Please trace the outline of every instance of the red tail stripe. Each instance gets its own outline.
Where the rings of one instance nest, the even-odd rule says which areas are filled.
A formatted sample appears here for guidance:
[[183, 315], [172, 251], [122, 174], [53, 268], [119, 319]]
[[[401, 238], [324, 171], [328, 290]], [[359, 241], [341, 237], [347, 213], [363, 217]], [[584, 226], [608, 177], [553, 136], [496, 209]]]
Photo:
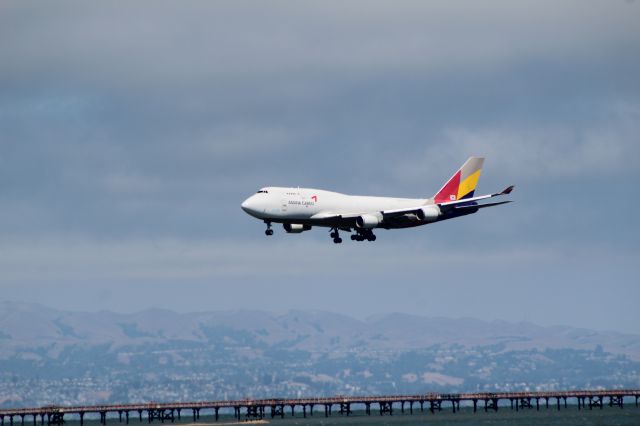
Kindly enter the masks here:
[[436, 195], [434, 198], [436, 203], [452, 201], [456, 199], [454, 197], [452, 200], [451, 196], [457, 196], [458, 189], [460, 184], [461, 170], [459, 170], [445, 185]]

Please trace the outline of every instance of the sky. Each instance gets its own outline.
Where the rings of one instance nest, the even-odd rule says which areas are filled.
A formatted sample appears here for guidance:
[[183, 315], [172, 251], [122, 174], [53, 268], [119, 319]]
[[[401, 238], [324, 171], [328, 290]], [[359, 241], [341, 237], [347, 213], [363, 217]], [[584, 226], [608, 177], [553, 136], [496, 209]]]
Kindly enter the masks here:
[[[241, 1], [35, 2], [19, 0], [0, 3], [0, 300], [39, 303], [65, 310], [133, 312], [154, 307], [182, 312], [249, 309], [283, 312], [293, 309], [333, 311], [359, 318], [386, 312], [568, 325], [640, 334], [639, 235], [640, 117], [640, 1], [397, 1], [249, 2]], [[303, 186], [364, 195], [430, 197], [471, 154], [487, 157], [477, 193], [491, 193], [514, 183], [513, 203], [466, 217], [409, 230], [377, 231], [377, 242], [333, 244], [325, 228], [289, 236], [278, 226], [273, 237], [264, 236], [264, 224], [241, 211], [240, 203], [262, 186]]]

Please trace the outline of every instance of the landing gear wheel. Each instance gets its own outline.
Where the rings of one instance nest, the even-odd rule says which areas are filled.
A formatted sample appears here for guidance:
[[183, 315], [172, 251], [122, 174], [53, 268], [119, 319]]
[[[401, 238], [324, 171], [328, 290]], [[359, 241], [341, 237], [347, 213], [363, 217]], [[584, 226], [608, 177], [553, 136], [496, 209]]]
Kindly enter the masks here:
[[371, 241], [376, 241], [376, 237], [371, 230], [364, 230], [362, 231], [358, 231], [357, 234], [351, 235], [351, 239], [355, 241], [365, 241], [363, 240]]
[[342, 242], [342, 240], [339, 236], [339, 232], [337, 228], [332, 228], [330, 235], [333, 239], [334, 244], [338, 244]]
[[265, 231], [265, 235], [269, 236], [273, 235], [273, 231], [274, 232], [272, 229], [268, 229]]

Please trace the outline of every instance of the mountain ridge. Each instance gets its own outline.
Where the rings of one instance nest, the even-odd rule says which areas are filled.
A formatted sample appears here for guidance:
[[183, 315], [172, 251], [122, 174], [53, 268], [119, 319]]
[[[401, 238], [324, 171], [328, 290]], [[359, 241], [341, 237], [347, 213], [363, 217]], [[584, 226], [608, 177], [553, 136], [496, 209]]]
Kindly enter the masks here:
[[0, 302], [0, 407], [118, 403], [141, 401], [189, 401], [223, 399], [314, 396], [437, 392], [543, 390], [594, 388], [629, 388], [640, 386], [640, 336], [562, 326], [544, 327], [525, 322], [486, 321], [464, 318], [433, 318], [402, 314], [377, 315], [363, 320], [329, 312], [296, 310], [283, 313], [244, 310], [185, 313], [153, 309], [130, 314], [63, 311], [37, 305]]
[[468, 317], [458, 318], [432, 317], [400, 313], [377, 314], [364, 319], [323, 311], [292, 310], [282, 313], [257, 310], [204, 311], [189, 313], [179, 313], [171, 310], [154, 308], [126, 314], [105, 311], [95, 312], [58, 310], [39, 304], [0, 302], [0, 337], [3, 341], [0, 357], [6, 357], [15, 351], [52, 344], [62, 345], [87, 344], [109, 344], [113, 347], [168, 341], [206, 342], [216, 339], [206, 333], [214, 333], [232, 335], [237, 332], [248, 332], [256, 342], [276, 347], [285, 342], [297, 341], [291, 349], [323, 351], [368, 347], [379, 350], [387, 349], [402, 350], [418, 349], [440, 344], [457, 344], [470, 347], [503, 344], [509, 349], [555, 348], [592, 349], [599, 346], [609, 353], [625, 355], [635, 360], [640, 360], [640, 335], [557, 325], [541, 326], [529, 322], [487, 321]]

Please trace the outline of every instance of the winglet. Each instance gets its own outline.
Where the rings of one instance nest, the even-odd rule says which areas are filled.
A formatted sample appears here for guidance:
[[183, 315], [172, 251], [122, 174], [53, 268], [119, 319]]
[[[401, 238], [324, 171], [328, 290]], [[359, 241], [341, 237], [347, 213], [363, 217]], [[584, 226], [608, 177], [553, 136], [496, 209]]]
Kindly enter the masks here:
[[506, 195], [511, 193], [514, 188], [514, 185], [510, 185], [501, 192], [500, 191], [500, 195]]

